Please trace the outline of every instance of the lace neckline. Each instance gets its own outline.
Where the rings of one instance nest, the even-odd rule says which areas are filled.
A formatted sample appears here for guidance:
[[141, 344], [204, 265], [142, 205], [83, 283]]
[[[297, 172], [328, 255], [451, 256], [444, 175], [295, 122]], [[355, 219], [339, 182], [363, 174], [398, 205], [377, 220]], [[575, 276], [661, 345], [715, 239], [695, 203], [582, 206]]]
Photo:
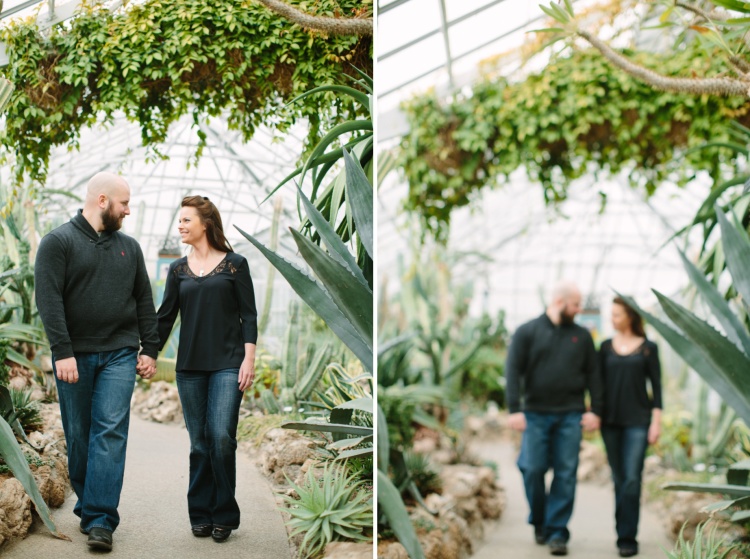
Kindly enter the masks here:
[[610, 348], [611, 352], [617, 356], [622, 357], [626, 357], [639, 354], [644, 350], [647, 340], [644, 338], [642, 342], [636, 346], [630, 351], [625, 353], [619, 353], [615, 348], [614, 340], [610, 340]]
[[178, 266], [177, 265], [176, 271], [184, 273], [190, 277], [198, 280], [214, 276], [227, 269], [234, 274], [235, 270], [234, 267], [229, 263], [226, 254], [223, 259], [207, 274], [199, 275], [195, 274], [188, 264], [188, 260], [185, 256], [185, 261]]

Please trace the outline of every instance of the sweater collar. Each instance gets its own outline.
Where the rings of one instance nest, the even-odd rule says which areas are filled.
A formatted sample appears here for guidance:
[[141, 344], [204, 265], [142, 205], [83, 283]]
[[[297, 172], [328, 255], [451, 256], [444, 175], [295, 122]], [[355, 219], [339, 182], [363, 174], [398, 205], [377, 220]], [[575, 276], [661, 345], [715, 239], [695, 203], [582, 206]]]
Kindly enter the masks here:
[[105, 242], [110, 240], [112, 233], [107, 231], [102, 231], [100, 236], [82, 214], [82, 209], [79, 209], [76, 215], [70, 220], [73, 225], [80, 230], [87, 236], [97, 242]]

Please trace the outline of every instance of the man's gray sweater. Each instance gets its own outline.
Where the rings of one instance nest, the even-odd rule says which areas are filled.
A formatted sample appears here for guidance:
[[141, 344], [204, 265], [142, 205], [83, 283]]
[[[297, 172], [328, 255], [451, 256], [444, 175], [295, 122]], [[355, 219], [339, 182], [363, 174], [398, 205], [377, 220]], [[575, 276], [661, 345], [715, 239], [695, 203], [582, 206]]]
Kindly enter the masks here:
[[36, 303], [49, 340], [54, 361], [74, 356], [74, 352], [94, 352], [111, 351], [127, 347], [138, 349], [142, 346], [142, 354], [157, 358], [159, 340], [156, 316], [149, 279], [140, 245], [134, 239], [120, 232], [103, 232], [98, 235], [79, 210], [78, 214], [67, 223], [53, 230], [42, 239], [37, 252], [35, 270]]

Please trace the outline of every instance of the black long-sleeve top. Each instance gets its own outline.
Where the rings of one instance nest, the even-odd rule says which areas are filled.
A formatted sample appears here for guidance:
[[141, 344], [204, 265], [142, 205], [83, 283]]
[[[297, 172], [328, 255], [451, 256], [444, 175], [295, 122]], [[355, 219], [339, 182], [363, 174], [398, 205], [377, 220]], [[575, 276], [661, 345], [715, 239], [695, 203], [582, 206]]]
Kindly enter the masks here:
[[179, 311], [181, 318], [180, 335], [176, 367], [176, 371], [214, 371], [229, 368], [239, 368], [245, 356], [245, 343], [257, 343], [257, 316], [253, 286], [247, 261], [243, 256], [230, 251], [213, 271], [202, 277], [196, 276], [188, 266], [187, 257], [180, 258], [171, 264], [167, 275], [163, 300], [157, 314], [160, 343], [159, 349], [163, 348], [167, 341]]
[[142, 353], [153, 358], [157, 356], [158, 337], [156, 316], [150, 283], [142, 251], [136, 240], [119, 231], [97, 233], [79, 210], [72, 219], [44, 236], [39, 246], [35, 263], [35, 295], [37, 307], [50, 343], [53, 358], [57, 360], [73, 357], [75, 352], [93, 352], [112, 351], [128, 347], [136, 349], [142, 348]]
[[585, 391], [589, 392], [592, 411], [601, 417], [603, 405], [603, 393], [598, 361], [592, 338], [588, 330], [577, 324], [555, 325], [545, 313], [522, 325], [516, 330], [510, 346], [506, 363], [506, 395], [510, 413], [519, 411], [548, 412], [585, 411]]
[[[637, 349], [626, 355], [618, 354], [614, 349], [610, 338], [600, 345], [600, 360], [605, 392], [605, 409], [603, 419], [604, 425], [622, 426], [649, 425], [653, 408], [662, 409], [661, 371], [656, 344], [647, 339]], [[647, 385], [650, 381], [652, 396], [648, 394]]]

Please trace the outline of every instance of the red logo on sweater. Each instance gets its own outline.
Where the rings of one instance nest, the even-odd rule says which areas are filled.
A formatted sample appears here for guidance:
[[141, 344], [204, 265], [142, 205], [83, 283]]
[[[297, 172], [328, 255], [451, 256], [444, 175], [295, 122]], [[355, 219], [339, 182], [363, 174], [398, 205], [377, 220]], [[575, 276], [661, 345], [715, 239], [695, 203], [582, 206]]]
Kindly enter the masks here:
[[125, 252], [123, 251], [121, 251], [121, 255], [124, 256], [125, 256]]
[[572, 341], [573, 343], [577, 343], [578, 339], [578, 338], [574, 336], [573, 338], [572, 336]]

